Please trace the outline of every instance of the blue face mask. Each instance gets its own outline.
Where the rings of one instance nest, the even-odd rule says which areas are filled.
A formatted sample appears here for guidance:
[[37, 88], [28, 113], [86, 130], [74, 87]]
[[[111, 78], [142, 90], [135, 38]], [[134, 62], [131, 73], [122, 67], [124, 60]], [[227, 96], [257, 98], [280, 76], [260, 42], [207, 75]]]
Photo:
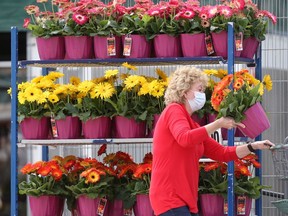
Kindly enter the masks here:
[[197, 112], [196, 111], [201, 109], [204, 105], [206, 101], [206, 94], [204, 93], [195, 91], [194, 94], [195, 98], [191, 100], [188, 100], [188, 102], [193, 112]]

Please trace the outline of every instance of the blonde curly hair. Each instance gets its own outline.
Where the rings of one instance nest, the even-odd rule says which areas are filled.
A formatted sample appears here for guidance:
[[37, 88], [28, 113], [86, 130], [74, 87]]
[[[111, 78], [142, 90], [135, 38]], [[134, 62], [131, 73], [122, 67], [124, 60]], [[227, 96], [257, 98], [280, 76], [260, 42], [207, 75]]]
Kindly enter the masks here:
[[179, 103], [183, 104], [185, 101], [184, 94], [190, 89], [193, 84], [200, 81], [204, 86], [206, 89], [208, 82], [208, 76], [201, 70], [195, 67], [183, 66], [178, 68], [177, 68], [173, 74], [172, 74], [167, 88], [164, 96], [165, 100], [165, 104], [168, 105], [171, 103]]

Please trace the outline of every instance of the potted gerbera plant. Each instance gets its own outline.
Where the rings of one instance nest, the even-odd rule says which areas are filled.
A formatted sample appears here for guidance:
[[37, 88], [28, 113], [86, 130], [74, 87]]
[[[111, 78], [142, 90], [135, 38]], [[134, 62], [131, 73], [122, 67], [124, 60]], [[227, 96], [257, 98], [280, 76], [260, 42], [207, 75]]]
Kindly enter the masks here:
[[[269, 92], [272, 88], [272, 83], [270, 75], [264, 75], [262, 82], [249, 73], [247, 69], [242, 69], [234, 74], [230, 74], [224, 77], [215, 87], [212, 94], [211, 101], [213, 107], [218, 113], [217, 118], [223, 117], [230, 117], [234, 118], [236, 122], [241, 122], [247, 127], [243, 128], [239, 127], [240, 130], [246, 135], [251, 138], [254, 138], [264, 131], [270, 127], [270, 123], [264, 110], [260, 103], [262, 100], [265, 88]], [[233, 89], [228, 88], [233, 81]], [[254, 120], [257, 119], [257, 122]]]

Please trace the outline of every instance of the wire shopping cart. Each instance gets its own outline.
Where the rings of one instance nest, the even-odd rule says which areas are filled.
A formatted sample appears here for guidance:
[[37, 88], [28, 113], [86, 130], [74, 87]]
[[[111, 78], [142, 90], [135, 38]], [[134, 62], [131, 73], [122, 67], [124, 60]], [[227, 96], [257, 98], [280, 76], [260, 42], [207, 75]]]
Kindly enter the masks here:
[[272, 147], [271, 146], [272, 154], [272, 158], [273, 160], [275, 173], [280, 180], [283, 181], [284, 195], [284, 199], [279, 200], [270, 202], [279, 210], [279, 211], [285, 214], [288, 214], [288, 143], [288, 138], [287, 136], [283, 144], [278, 144]]

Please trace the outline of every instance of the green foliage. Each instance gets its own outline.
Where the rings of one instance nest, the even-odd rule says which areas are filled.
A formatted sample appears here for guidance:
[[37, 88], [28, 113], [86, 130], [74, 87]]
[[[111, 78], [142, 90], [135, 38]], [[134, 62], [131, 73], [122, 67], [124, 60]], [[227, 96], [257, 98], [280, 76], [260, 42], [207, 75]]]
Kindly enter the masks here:
[[112, 185], [114, 177], [106, 175], [105, 176], [101, 176], [100, 180], [96, 183], [85, 183], [85, 178], [81, 178], [77, 184], [69, 186], [66, 186], [67, 189], [72, 192], [73, 196], [76, 198], [82, 195], [85, 195], [92, 199], [106, 197], [109, 199], [113, 199], [113, 194]]
[[250, 86], [249, 88], [246, 83], [239, 90], [235, 91], [230, 91], [220, 105], [220, 109], [217, 118], [224, 117], [233, 117], [236, 122], [240, 122], [245, 119], [245, 117], [244, 113], [246, 110], [257, 102], [261, 101], [262, 98], [260, 94], [259, 95], [259, 90], [260, 84], [256, 85], [256, 86], [249, 90]]
[[21, 195], [24, 194], [34, 196], [49, 195], [53, 195], [68, 196], [68, 192], [65, 188], [65, 180], [60, 179], [62, 180], [56, 181], [52, 176], [42, 177], [41, 177], [37, 175], [30, 175], [29, 177], [29, 181], [22, 181], [19, 185], [19, 192]]
[[[61, 19], [49, 20], [51, 19], [44, 19], [40, 21], [37, 21], [35, 24], [31, 23], [27, 26], [27, 29], [31, 31], [32, 35], [39, 37], [48, 38], [54, 36], [62, 36], [63, 34], [63, 30], [65, 23], [65, 21]], [[40, 20], [39, 18], [38, 20]]]

